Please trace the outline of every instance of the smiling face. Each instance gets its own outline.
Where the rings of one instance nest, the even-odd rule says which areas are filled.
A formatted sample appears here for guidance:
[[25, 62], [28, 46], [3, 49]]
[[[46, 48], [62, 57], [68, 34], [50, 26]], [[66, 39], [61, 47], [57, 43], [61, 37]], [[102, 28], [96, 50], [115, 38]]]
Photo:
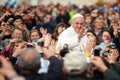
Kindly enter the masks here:
[[15, 20], [14, 24], [13, 22], [14, 26], [19, 26], [22, 22], [22, 20], [20, 19], [16, 19], [18, 20]]
[[76, 33], [80, 33], [79, 32], [83, 26], [84, 22], [84, 18], [80, 17], [77, 17], [73, 19], [71, 24], [74, 29]]
[[34, 40], [39, 38], [39, 36], [38, 32], [32, 32], [30, 38], [30, 39], [33, 43]]
[[102, 35], [103, 42], [104, 41], [107, 45], [107, 43], [111, 43], [110, 42], [111, 37], [109, 32], [105, 31], [104, 31]]
[[23, 38], [22, 34], [22, 30], [17, 29], [16, 28], [12, 34], [12, 38], [15, 39], [22, 39]]
[[89, 24], [91, 23], [91, 16], [87, 16], [85, 20], [86, 23]]
[[63, 31], [64, 29], [61, 25], [58, 29], [58, 34], [61, 34]]

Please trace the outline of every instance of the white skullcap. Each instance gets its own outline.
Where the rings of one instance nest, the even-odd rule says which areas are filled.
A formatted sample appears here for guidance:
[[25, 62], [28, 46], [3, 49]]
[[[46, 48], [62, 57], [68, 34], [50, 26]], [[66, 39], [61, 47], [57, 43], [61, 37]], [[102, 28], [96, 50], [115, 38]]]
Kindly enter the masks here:
[[77, 17], [85, 18], [84, 17], [82, 14], [76, 13], [78, 14], [75, 14], [72, 18], [72, 20]]

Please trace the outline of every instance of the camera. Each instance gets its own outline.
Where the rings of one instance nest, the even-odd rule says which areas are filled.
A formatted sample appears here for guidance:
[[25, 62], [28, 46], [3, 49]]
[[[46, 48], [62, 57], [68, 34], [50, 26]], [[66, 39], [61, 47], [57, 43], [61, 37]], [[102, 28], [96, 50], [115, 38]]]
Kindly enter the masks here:
[[117, 49], [117, 46], [114, 44], [112, 44], [108, 47], [111, 49]]
[[64, 57], [68, 52], [69, 54], [69, 51], [68, 44], [65, 44], [63, 48], [63, 49], [60, 50], [60, 56]]
[[34, 45], [31, 43], [27, 43], [27, 48], [34, 48]]

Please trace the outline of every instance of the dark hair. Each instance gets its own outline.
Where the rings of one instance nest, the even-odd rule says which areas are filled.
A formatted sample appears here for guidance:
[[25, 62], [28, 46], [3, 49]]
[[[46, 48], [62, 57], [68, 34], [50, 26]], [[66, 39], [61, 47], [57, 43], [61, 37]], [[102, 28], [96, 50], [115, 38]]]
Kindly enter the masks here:
[[90, 33], [91, 33], [95, 36], [96, 40], [96, 45], [98, 45], [98, 38], [94, 31], [90, 30], [86, 31]]
[[22, 17], [19, 15], [15, 15], [17, 16], [14, 16], [13, 20], [13, 24], [17, 19], [21, 19], [22, 21], [23, 22], [24, 22]]
[[57, 37], [59, 36], [58, 31], [58, 29], [59, 27], [66, 28], [66, 24], [62, 23], [58, 23], [56, 26], [56, 27], [52, 35], [52, 38], [56, 40], [58, 40]]

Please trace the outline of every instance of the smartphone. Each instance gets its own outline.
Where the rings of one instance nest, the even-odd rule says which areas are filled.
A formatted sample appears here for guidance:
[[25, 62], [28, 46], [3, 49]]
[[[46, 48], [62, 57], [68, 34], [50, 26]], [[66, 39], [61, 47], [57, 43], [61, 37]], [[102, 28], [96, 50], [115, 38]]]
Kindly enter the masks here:
[[100, 51], [102, 50], [98, 49], [94, 49], [94, 56], [100, 56]]

